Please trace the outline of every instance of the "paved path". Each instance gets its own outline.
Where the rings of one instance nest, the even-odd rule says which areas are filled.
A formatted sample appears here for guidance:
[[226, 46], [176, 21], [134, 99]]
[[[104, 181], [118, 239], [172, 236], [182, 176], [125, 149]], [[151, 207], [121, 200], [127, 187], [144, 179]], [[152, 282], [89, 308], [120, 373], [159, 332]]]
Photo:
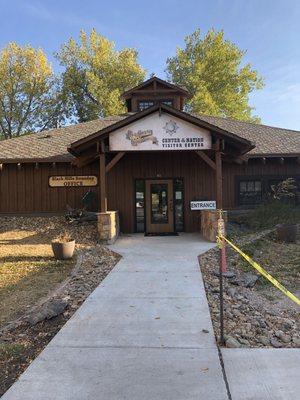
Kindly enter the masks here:
[[254, 348], [250, 349], [222, 349], [222, 353], [227, 377], [230, 389], [232, 400], [295, 400], [300, 398], [300, 349], [295, 349]]
[[[183, 234], [177, 237], [145, 237], [141, 235], [123, 236], [112, 248], [124, 257], [115, 268], [89, 297], [80, 308], [21, 377], [17, 383], [3, 396], [3, 400], [86, 400], [102, 399], [107, 400], [227, 400], [227, 395], [214, 338], [207, 302], [196, 256], [213, 246], [201, 240], [199, 235]], [[205, 334], [204, 329], [210, 332]]]

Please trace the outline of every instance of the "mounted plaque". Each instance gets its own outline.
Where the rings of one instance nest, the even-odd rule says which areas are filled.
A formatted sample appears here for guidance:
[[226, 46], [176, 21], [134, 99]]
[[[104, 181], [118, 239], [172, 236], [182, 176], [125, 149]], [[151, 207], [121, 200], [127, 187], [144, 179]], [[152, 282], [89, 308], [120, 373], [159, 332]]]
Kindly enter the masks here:
[[206, 129], [194, 125], [177, 117], [171, 117], [166, 114], [160, 115], [158, 112], [130, 124], [123, 128], [118, 129], [111, 133], [109, 137], [109, 145], [110, 151], [169, 151], [204, 150], [212, 148], [212, 141], [210, 132]]
[[88, 187], [97, 186], [98, 182], [97, 176], [89, 175], [91, 176], [85, 175], [87, 176], [50, 176], [49, 179], [49, 186], [52, 187]]
[[191, 201], [190, 204], [190, 209], [193, 210], [215, 210], [216, 208], [216, 201]]

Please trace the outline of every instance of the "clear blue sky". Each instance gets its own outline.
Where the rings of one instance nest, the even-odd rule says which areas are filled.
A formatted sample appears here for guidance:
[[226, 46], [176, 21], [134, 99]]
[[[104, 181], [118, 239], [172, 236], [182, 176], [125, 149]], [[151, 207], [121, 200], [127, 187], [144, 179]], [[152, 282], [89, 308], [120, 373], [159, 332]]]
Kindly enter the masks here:
[[101, 34], [115, 41], [117, 48], [128, 47], [136, 47], [139, 53], [139, 61], [147, 70], [149, 74], [153, 72], [161, 78], [165, 77], [165, 59], [175, 54], [176, 46], [182, 46], [184, 37], [199, 27], [204, 32], [213, 27], [218, 30], [224, 29], [226, 38], [234, 42], [241, 48], [248, 51], [244, 61], [249, 61], [265, 78], [266, 87], [261, 91], [251, 95], [251, 105], [256, 106], [256, 114], [260, 116], [265, 124], [300, 130], [300, 0], [162, 0], [142, 1], [120, 0], [116, 1], [86, 0], [39, 0], [0, 0], [1, 19], [0, 30], [0, 48], [10, 41], [15, 41], [21, 44], [29, 43], [34, 46], [43, 48], [56, 69], [53, 53], [59, 49], [60, 45], [72, 36], [76, 38], [81, 27], [88, 31], [94, 27]]

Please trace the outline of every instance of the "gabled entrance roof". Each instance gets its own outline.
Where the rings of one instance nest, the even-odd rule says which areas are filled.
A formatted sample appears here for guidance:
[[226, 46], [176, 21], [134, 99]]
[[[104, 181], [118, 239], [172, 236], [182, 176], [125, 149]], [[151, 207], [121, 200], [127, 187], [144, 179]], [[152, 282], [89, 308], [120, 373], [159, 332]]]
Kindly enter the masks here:
[[243, 154], [254, 148], [255, 146], [252, 142], [217, 126], [200, 118], [168, 106], [163, 104], [157, 104], [155, 105], [135, 114], [131, 114], [130, 116], [84, 138], [72, 143], [68, 150], [71, 154], [78, 156], [101, 141], [107, 138], [111, 132], [124, 127], [153, 113], [157, 112], [165, 113], [181, 119], [201, 128], [208, 129], [214, 139], [223, 139], [234, 148], [236, 153]]
[[124, 92], [121, 97], [124, 99], [126, 99], [136, 92], [140, 92], [142, 89], [146, 89], [150, 86], [154, 86], [159, 88], [157, 89], [168, 89], [177, 92], [182, 95], [186, 97], [189, 97], [189, 92], [185, 89], [176, 85], [170, 83], [154, 76], [155, 77], [153, 77], [130, 89]]

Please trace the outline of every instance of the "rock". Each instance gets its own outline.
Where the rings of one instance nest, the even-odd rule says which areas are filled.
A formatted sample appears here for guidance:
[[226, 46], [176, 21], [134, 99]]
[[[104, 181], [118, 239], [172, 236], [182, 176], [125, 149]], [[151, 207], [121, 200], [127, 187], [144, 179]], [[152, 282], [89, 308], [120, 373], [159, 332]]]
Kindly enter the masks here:
[[268, 337], [266, 336], [258, 336], [257, 339], [259, 342], [265, 346], [269, 346], [270, 345], [270, 341]]
[[259, 278], [257, 275], [250, 273], [246, 273], [244, 277], [244, 286], [250, 288], [254, 287], [254, 286]]
[[251, 323], [245, 323], [243, 326], [246, 331], [249, 332], [251, 329], [252, 328]]
[[231, 348], [239, 348], [241, 347], [241, 343], [236, 339], [230, 336], [226, 339], [226, 347]]
[[202, 329], [202, 332], [204, 333], [208, 333], [210, 332], [206, 329]]
[[289, 343], [291, 340], [291, 336], [284, 333], [283, 331], [279, 330], [277, 331], [275, 331], [275, 336], [281, 340], [281, 341], [285, 343]]
[[295, 335], [294, 335], [292, 339], [293, 343], [294, 345], [295, 343], [295, 345], [300, 347], [300, 337]]
[[250, 342], [247, 340], [243, 338], [238, 338], [238, 340], [241, 344], [246, 346], [250, 346]]
[[277, 340], [275, 338], [271, 338], [270, 341], [271, 345], [276, 348], [278, 348], [282, 347], [282, 343], [281, 343]]
[[262, 328], [266, 329], [267, 327], [267, 323], [263, 320], [259, 319], [258, 321], [261, 328]]
[[287, 319], [287, 318], [283, 320], [282, 325], [283, 329], [289, 330], [293, 328], [294, 324], [294, 321], [290, 319]]
[[230, 278], [229, 283], [236, 286], [241, 286], [241, 282], [240, 280], [235, 278], [236, 279], [231, 279]]
[[233, 315], [237, 317], [241, 317], [242, 315], [242, 314], [239, 310], [235, 309], [233, 309], [232, 312]]
[[47, 303], [37, 310], [35, 310], [29, 315], [27, 319], [30, 325], [35, 325], [40, 322], [46, 319], [50, 319], [59, 315], [64, 311], [67, 306], [68, 303], [64, 300], [54, 299]]
[[227, 290], [228, 295], [232, 297], [235, 297], [236, 293], [236, 289], [234, 288], [229, 287]]
[[[235, 277], [236, 275], [235, 273], [231, 271], [226, 271], [228, 272], [224, 272], [222, 275], [224, 278], [231, 279]], [[219, 271], [214, 271], [213, 274], [218, 277], [220, 276], [220, 275]]]

